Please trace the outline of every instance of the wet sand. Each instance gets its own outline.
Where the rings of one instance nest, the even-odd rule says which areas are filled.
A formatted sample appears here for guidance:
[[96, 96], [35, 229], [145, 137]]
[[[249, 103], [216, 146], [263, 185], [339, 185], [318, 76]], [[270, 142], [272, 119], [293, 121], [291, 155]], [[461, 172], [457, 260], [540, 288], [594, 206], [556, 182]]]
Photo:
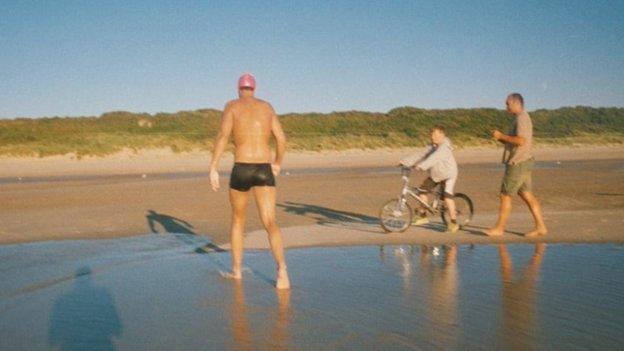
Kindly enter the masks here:
[[289, 250], [287, 254], [293, 287], [289, 292], [276, 292], [273, 286], [274, 262], [267, 251], [247, 252], [243, 284], [223, 279], [220, 274], [229, 264], [229, 253], [205, 253], [199, 249], [207, 244], [203, 238], [189, 234], [153, 235], [111, 240], [51, 242], [0, 246], [0, 259], [3, 263], [0, 285], [0, 350], [68, 349], [177, 350], [222, 349], [251, 350], [374, 350], [385, 349], [402, 350], [443, 349], [447, 350], [514, 349], [531, 350], [606, 349], [615, 350], [624, 348], [624, 247], [620, 245], [550, 245], [378, 246]]
[[[55, 175], [58, 170], [51, 169], [49, 175], [35, 174], [21, 179], [5, 176], [0, 178], [0, 244], [48, 240], [117, 238], [150, 233], [187, 233], [207, 238], [217, 245], [227, 247], [229, 240], [229, 206], [227, 196], [227, 172], [222, 173], [222, 191], [214, 193], [209, 189], [207, 173], [193, 168], [165, 173], [100, 174], [87, 166], [87, 173], [69, 169]], [[460, 174], [457, 191], [469, 194], [476, 206], [475, 225], [455, 236], [445, 235], [437, 223], [423, 228], [411, 228], [403, 234], [384, 234], [376, 222], [379, 206], [399, 192], [400, 180], [397, 170], [390, 166], [407, 151], [381, 151], [372, 153], [316, 154], [292, 155], [278, 183], [278, 223], [283, 227], [287, 247], [355, 244], [474, 242], [529, 242], [534, 240], [515, 235], [530, 230], [531, 224], [529, 212], [517, 197], [514, 202], [508, 234], [501, 239], [482, 237], [477, 231], [495, 222], [502, 168], [499, 163], [500, 149], [459, 150]], [[535, 193], [541, 201], [551, 233], [541, 240], [553, 242], [623, 242], [624, 235], [624, 147], [598, 148], [537, 149], [538, 166], [534, 173]], [[249, 206], [246, 247], [265, 248], [267, 244], [252, 201]], [[425, 175], [417, 174], [412, 178], [417, 184]], [[150, 169], [136, 166], [133, 170]]]
[[[210, 192], [206, 172], [193, 170], [158, 173], [109, 174], [72, 172], [0, 179], [0, 288], [0, 350], [71, 349], [195, 350], [200, 349], [278, 350], [355, 349], [623, 349], [624, 301], [623, 291], [624, 157], [614, 151], [591, 158], [587, 154], [543, 156], [534, 173], [534, 183], [551, 232], [546, 238], [530, 239], [517, 235], [531, 228], [530, 214], [516, 198], [507, 236], [495, 239], [482, 236], [477, 231], [495, 221], [502, 168], [493, 158], [500, 155], [487, 150], [462, 160], [458, 191], [468, 193], [476, 204], [476, 215], [471, 227], [455, 235], [444, 234], [439, 221], [398, 234], [384, 234], [375, 219], [380, 205], [399, 191], [400, 179], [389, 155], [380, 165], [358, 155], [351, 165], [344, 159], [316, 160], [316, 167], [290, 166], [278, 181], [278, 219], [283, 228], [292, 287], [288, 293], [274, 290], [274, 261], [266, 249], [268, 242], [250, 202], [243, 284], [222, 278], [230, 263], [228, 248], [229, 209], [226, 191]], [[621, 244], [583, 245], [547, 244], [543, 242], [612, 242]], [[297, 247], [367, 245], [366, 246], [296, 249]]]

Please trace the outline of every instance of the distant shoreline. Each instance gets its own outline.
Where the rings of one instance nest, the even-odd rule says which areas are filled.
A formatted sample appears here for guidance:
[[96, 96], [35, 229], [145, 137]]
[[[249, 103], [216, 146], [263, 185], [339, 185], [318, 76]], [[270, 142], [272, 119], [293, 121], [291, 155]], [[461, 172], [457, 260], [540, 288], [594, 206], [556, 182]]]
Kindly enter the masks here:
[[[134, 151], [128, 150], [101, 157], [89, 156], [78, 159], [74, 154], [44, 157], [20, 157], [0, 156], [0, 178], [83, 175], [118, 175], [203, 172], [207, 170], [211, 156], [209, 151], [199, 151], [176, 153], [167, 148]], [[329, 151], [288, 151], [283, 166], [284, 171], [291, 169], [380, 167], [394, 166], [403, 156], [416, 152], [422, 152], [423, 148], [382, 148], [384, 149]], [[539, 145], [533, 148], [537, 161], [587, 160], [596, 160], [624, 158], [624, 145], [579, 145], [565, 146]], [[487, 146], [459, 148], [455, 152], [459, 163], [499, 163], [502, 151], [500, 147]], [[231, 154], [225, 154], [220, 166], [221, 171], [230, 170], [233, 161]]]

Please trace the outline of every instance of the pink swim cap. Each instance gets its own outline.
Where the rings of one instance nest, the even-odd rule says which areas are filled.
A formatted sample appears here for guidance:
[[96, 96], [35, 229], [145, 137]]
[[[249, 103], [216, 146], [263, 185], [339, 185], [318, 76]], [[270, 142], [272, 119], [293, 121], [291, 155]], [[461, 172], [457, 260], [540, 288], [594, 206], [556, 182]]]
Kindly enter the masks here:
[[245, 73], [239, 78], [238, 83], [238, 88], [250, 88], [255, 91], [256, 83], [255, 78], [252, 74], [248, 73]]

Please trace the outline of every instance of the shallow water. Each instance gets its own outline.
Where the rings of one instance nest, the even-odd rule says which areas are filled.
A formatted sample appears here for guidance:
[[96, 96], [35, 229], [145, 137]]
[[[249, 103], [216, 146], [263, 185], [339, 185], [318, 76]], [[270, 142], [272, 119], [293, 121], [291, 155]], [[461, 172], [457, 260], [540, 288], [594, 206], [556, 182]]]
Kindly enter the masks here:
[[272, 257], [266, 252], [250, 252], [245, 255], [246, 270], [242, 284], [223, 279], [219, 273], [228, 268], [229, 253], [201, 253], [197, 248], [208, 244], [201, 237], [186, 235], [149, 235], [135, 238], [94, 241], [72, 241], [0, 246], [0, 350], [73, 349], [191, 350], [204, 349], [527, 349], [623, 349], [624, 339], [624, 247], [619, 245], [521, 245], [441, 247], [398, 246], [329, 248], [288, 250], [287, 255], [293, 288], [290, 292], [277, 293], [272, 287], [274, 272]]

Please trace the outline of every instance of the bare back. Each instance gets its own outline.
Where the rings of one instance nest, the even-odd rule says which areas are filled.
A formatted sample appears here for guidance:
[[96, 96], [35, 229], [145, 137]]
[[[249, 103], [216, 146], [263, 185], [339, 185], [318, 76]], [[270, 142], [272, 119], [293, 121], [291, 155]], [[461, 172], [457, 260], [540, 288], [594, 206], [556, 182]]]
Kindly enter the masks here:
[[264, 101], [251, 97], [244, 97], [230, 102], [229, 106], [233, 116], [232, 134], [235, 147], [235, 162], [254, 163], [271, 163], [271, 150], [269, 144], [272, 133], [272, 122], [275, 114], [270, 104]]

